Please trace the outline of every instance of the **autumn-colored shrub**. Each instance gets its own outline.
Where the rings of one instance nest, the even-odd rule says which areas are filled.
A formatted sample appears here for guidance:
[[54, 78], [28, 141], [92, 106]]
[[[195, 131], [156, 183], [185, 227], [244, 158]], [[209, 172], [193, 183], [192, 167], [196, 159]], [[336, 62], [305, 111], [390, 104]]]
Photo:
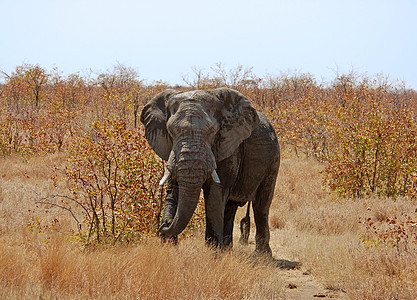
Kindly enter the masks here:
[[70, 194], [61, 197], [61, 204], [68, 209], [76, 203], [83, 212], [83, 219], [78, 221], [81, 228], [80, 236], [84, 242], [88, 243], [92, 241], [113, 243], [120, 240], [127, 241], [138, 238], [148, 234], [155, 234], [159, 200], [159, 192], [158, 181], [163, 173], [163, 168], [160, 160], [149, 147], [142, 132], [128, 129], [124, 121], [118, 120], [105, 119], [104, 122], [95, 121], [91, 127], [91, 131], [80, 134], [74, 139], [69, 147], [70, 156], [68, 160], [68, 164], [61, 172], [63, 176], [58, 176], [54, 178], [57, 185], [63, 180]]
[[37, 110], [29, 111], [23, 114], [17, 114], [11, 113], [0, 116], [0, 156], [7, 156], [15, 153], [28, 155], [36, 153], [61, 151], [65, 143], [70, 137], [74, 121], [75, 113], [67, 110], [62, 107], [51, 107], [48, 109], [39, 111]]
[[20, 113], [22, 110], [33, 109], [37, 109], [41, 106], [45, 96], [45, 91], [48, 84], [49, 73], [44, 69], [38, 65], [25, 64], [16, 67], [15, 71], [10, 74], [4, 74], [7, 82], [2, 88], [2, 93], [5, 101], [4, 104], [16, 113]]
[[388, 217], [380, 222], [378, 222], [370, 217], [363, 220], [361, 222], [367, 230], [367, 234], [362, 236], [362, 242], [369, 247], [376, 247], [382, 244], [395, 248], [398, 252], [405, 251], [413, 251], [417, 249], [417, 215], [413, 217], [405, 213], [398, 214], [394, 212], [394, 216]]
[[27, 124], [22, 120], [13, 114], [2, 113], [0, 120], [0, 156], [8, 156], [14, 153], [20, 153], [25, 152], [28, 150], [24, 142], [25, 138], [25, 132], [27, 128]]
[[412, 174], [417, 167], [417, 123], [415, 119], [415, 111], [406, 105], [396, 105], [391, 97], [389, 90], [381, 91], [364, 81], [349, 96], [345, 96], [343, 104], [331, 108], [327, 122], [327, 127], [329, 132], [328, 139], [331, 149], [326, 157], [326, 181], [330, 188], [342, 195], [358, 197], [364, 194], [375, 193], [396, 197], [402, 195], [414, 195], [413, 188], [416, 184]]
[[319, 84], [307, 75], [298, 75], [269, 78], [264, 89], [258, 92], [255, 101], [272, 122], [276, 129], [284, 151], [293, 151], [298, 155], [302, 153], [325, 163], [324, 183], [341, 196], [359, 197], [365, 194], [376, 193], [393, 197], [402, 196], [416, 197], [417, 133], [416, 106], [411, 99], [416, 99], [416, 95], [401, 87], [390, 84], [383, 80], [373, 80], [364, 76], [360, 79], [356, 74], [339, 75], [329, 86]]

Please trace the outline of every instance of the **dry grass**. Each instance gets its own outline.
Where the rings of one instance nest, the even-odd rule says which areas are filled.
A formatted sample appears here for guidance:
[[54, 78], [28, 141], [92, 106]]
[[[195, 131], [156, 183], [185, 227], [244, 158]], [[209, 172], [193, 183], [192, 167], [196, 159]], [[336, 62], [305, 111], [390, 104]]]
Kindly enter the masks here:
[[34, 157], [27, 161], [18, 156], [0, 160], [0, 232], [25, 226], [32, 221], [32, 217], [40, 217], [45, 223], [57, 216], [62, 214], [62, 211], [50, 208], [46, 209], [36, 207], [35, 201], [45, 196], [55, 192], [51, 183], [52, 170], [54, 166], [62, 164], [67, 158], [62, 154], [52, 154], [45, 157]]
[[45, 236], [38, 234], [25, 234], [20, 237], [21, 241], [17, 244], [14, 236], [3, 236], [0, 248], [0, 265], [4, 266], [0, 272], [1, 283], [0, 294], [1, 299], [20, 298], [32, 299], [36, 298], [83, 299], [89, 298], [120, 299], [266, 299], [280, 298], [282, 291], [279, 275], [271, 268], [264, 266], [254, 266], [242, 255], [218, 254], [207, 248], [201, 239], [190, 238], [182, 242], [179, 246], [161, 245], [160, 240], [150, 240], [137, 246], [125, 247], [115, 247], [90, 251], [81, 251], [61, 235], [56, 233]]
[[341, 291], [350, 299], [417, 299], [417, 246], [410, 243], [408, 251], [398, 250], [391, 246], [383, 245], [368, 248], [362, 243], [361, 238], [366, 232], [365, 226], [358, 221], [369, 217], [374, 218], [377, 227], [388, 218], [405, 211], [409, 216], [416, 216], [417, 203], [407, 199], [394, 199], [371, 196], [365, 199], [340, 199], [334, 198], [326, 191], [322, 190], [319, 174], [322, 168], [320, 164], [311, 160], [300, 160], [288, 159], [283, 161], [277, 188], [277, 197], [274, 203], [272, 213], [272, 221], [276, 223], [277, 216], [282, 215], [286, 226], [272, 235], [277, 240], [272, 240], [273, 244], [286, 249], [290, 259], [301, 261], [304, 269], [309, 269], [314, 276], [324, 283], [327, 289]]
[[[0, 299], [87, 299], [282, 299], [289, 298], [304, 299], [305, 294], [290, 294], [287, 288], [286, 276], [298, 276], [295, 271], [282, 271], [274, 267], [259, 264], [255, 265], [249, 259], [250, 249], [236, 244], [234, 252], [218, 254], [204, 246], [203, 237], [199, 236], [183, 239], [178, 246], [162, 245], [159, 240], [152, 239], [135, 246], [122, 246], [85, 250], [77, 246], [68, 233], [72, 225], [59, 210], [43, 207], [35, 208], [33, 202], [40, 196], [50, 193], [50, 166], [63, 161], [61, 156], [50, 156], [43, 158], [39, 157], [26, 162], [18, 158], [9, 158], [0, 162]], [[327, 289], [345, 298], [354, 299], [417, 299], [417, 248], [410, 244], [408, 250], [401, 250], [383, 245], [368, 248], [361, 242], [361, 236], [366, 233], [365, 228], [358, 220], [372, 217], [378, 225], [396, 212], [406, 212], [414, 217], [417, 204], [407, 199], [394, 200], [374, 196], [363, 199], [337, 199], [321, 188], [320, 172], [323, 166], [313, 160], [288, 158], [283, 160], [276, 191], [276, 196], [271, 209], [271, 247], [276, 258], [303, 262], [301, 272], [307, 272]], [[27, 226], [33, 216], [38, 216], [44, 223], [58, 215], [62, 221], [51, 230], [40, 233], [30, 231]], [[245, 208], [238, 212], [237, 223], [245, 212]], [[250, 242], [254, 240], [253, 223]]]

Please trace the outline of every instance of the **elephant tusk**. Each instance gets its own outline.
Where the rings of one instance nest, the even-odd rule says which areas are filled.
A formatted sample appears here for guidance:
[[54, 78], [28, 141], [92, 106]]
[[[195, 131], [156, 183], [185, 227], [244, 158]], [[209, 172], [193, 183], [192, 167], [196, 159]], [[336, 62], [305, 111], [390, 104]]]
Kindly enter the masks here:
[[159, 183], [160, 186], [163, 186], [168, 179], [169, 179], [170, 175], [171, 175], [169, 170], [167, 168], [162, 178]]
[[219, 184], [220, 182], [219, 176], [218, 175], [216, 171], [217, 170], [213, 170], [212, 174], [212, 178], [214, 182]]

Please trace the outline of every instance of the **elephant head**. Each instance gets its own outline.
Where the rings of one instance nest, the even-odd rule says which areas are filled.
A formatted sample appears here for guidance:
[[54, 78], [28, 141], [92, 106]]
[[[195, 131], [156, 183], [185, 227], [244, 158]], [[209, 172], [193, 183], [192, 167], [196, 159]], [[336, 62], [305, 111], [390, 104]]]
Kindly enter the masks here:
[[175, 236], [182, 232], [190, 220], [197, 205], [203, 183], [209, 180], [221, 184], [216, 172], [217, 163], [232, 155], [243, 140], [247, 139], [260, 121], [256, 111], [242, 94], [226, 87], [209, 91], [199, 91], [181, 92], [169, 89], [156, 95], [144, 108], [141, 115], [141, 121], [145, 126], [145, 134], [149, 143], [158, 156], [167, 162], [165, 175], [161, 181], [162, 185], [169, 177], [177, 182], [179, 188], [178, 201], [175, 216], [170, 224], [163, 225], [159, 232], [166, 236]]

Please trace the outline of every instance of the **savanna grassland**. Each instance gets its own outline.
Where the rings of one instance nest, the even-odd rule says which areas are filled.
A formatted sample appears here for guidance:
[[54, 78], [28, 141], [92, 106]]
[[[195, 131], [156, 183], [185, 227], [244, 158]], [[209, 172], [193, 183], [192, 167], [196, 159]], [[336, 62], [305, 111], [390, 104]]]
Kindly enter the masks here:
[[[274, 125], [282, 145], [282, 161], [270, 214], [271, 246], [275, 261], [251, 256], [254, 246], [254, 223], [247, 247], [238, 243], [240, 218], [245, 215], [246, 208], [239, 209], [236, 221], [235, 241], [233, 251], [219, 252], [204, 246], [204, 205], [199, 206], [188, 229], [182, 234], [178, 245], [164, 244], [155, 236], [161, 205], [161, 192], [158, 182], [163, 173], [163, 164], [146, 143], [138, 116], [144, 103], [169, 86], [162, 82], [145, 83], [135, 70], [120, 64], [102, 74], [78, 74], [64, 75], [57, 70], [48, 71], [37, 65], [24, 64], [10, 74], [5, 74], [0, 96], [0, 299], [312, 299], [320, 297], [351, 299], [417, 299], [417, 92], [381, 76], [370, 77], [356, 74], [337, 74], [331, 83], [318, 82], [310, 74], [284, 74], [259, 78], [242, 66], [227, 71], [221, 64], [214, 65], [209, 74], [194, 68], [193, 78], [184, 78], [185, 86], [170, 87], [183, 90], [227, 86], [237, 89], [250, 98], [253, 105], [264, 112]], [[278, 268], [276, 261], [301, 262], [298, 268], [289, 270]]]

